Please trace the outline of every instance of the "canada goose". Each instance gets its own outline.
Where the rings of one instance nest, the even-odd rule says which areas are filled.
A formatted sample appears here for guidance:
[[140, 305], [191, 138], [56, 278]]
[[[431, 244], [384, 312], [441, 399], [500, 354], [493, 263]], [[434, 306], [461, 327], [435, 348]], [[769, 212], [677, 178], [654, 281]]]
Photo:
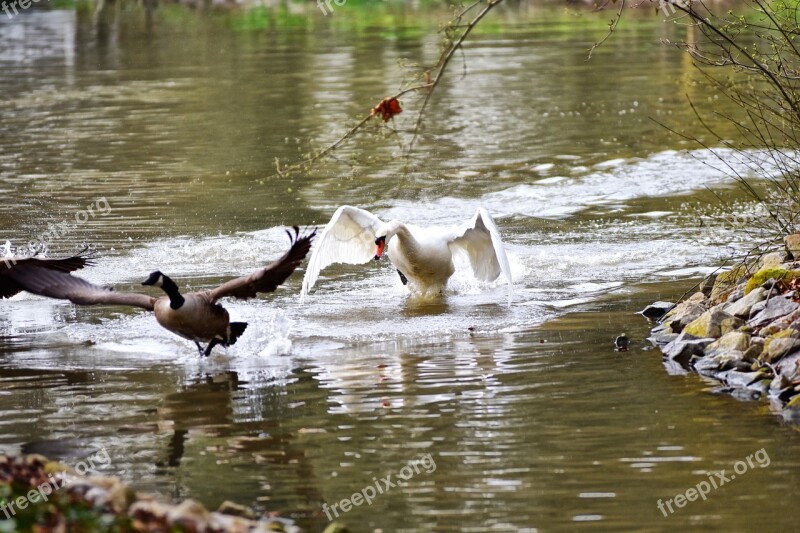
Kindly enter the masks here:
[[12, 272], [16, 274], [33, 269], [37, 271], [44, 269], [67, 273], [83, 268], [92, 264], [90, 255], [86, 249], [74, 256], [65, 258], [18, 257], [10, 254], [10, 243], [6, 241], [5, 250], [7, 255], [0, 257], [0, 299], [10, 298], [26, 289], [16, 281], [16, 276], [11, 276]]
[[[42, 296], [68, 300], [79, 305], [128, 305], [154, 311], [158, 323], [166, 329], [195, 343], [201, 355], [208, 356], [216, 345], [228, 346], [234, 344], [248, 325], [243, 322], [230, 322], [228, 313], [217, 301], [225, 296], [243, 299], [255, 297], [258, 292], [272, 292], [289, 277], [307, 255], [316, 229], [301, 237], [298, 228], [294, 226], [294, 235], [287, 230], [291, 241], [291, 247], [280, 259], [250, 275], [231, 280], [212, 290], [181, 294], [176, 283], [160, 271], [153, 271], [142, 284], [161, 288], [167, 295], [157, 298], [144, 294], [114, 292], [112, 288], [98, 286], [78, 277], [62, 271], [32, 266], [22, 269], [12, 268], [5, 273], [23, 290]], [[208, 342], [204, 351], [199, 342]]]
[[385, 223], [368, 211], [350, 206], [340, 206], [323, 231], [311, 255], [302, 286], [301, 301], [314, 285], [321, 271], [332, 263], [364, 264], [372, 259], [379, 260], [385, 253], [398, 272], [402, 282], [415, 292], [429, 294], [440, 293], [454, 272], [453, 253], [464, 252], [468, 255], [475, 277], [482, 281], [494, 281], [502, 272], [508, 283], [510, 303], [512, 294], [512, 280], [510, 268], [500, 233], [490, 214], [483, 208], [479, 208], [471, 219], [458, 226], [423, 228], [405, 224], [395, 220]]

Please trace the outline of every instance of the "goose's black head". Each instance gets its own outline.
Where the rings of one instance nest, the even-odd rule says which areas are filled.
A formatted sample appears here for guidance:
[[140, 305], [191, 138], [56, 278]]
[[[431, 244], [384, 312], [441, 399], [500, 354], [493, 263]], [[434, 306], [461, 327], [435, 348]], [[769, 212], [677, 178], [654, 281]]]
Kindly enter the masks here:
[[164, 280], [165, 276], [159, 271], [153, 271], [146, 280], [142, 282], [142, 285], [147, 286], [153, 286], [162, 287]]
[[172, 309], [179, 309], [185, 303], [185, 298], [181, 295], [177, 284], [170, 278], [159, 271], [154, 271], [149, 276], [142, 284], [146, 286], [155, 286], [160, 288], [168, 295]]

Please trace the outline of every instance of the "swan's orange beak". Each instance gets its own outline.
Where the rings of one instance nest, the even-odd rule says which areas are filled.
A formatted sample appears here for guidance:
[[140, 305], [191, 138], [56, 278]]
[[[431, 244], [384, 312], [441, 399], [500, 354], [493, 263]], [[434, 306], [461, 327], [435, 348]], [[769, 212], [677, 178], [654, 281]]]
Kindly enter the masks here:
[[385, 237], [377, 238], [375, 242], [377, 247], [376, 252], [374, 259], [376, 261], [380, 260], [384, 251], [385, 247]]

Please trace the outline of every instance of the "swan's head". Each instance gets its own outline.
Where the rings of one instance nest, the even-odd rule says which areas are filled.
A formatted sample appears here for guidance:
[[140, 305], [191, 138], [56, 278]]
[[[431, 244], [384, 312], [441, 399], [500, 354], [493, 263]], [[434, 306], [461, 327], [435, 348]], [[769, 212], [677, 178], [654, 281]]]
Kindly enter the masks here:
[[376, 238], [375, 242], [376, 246], [376, 252], [374, 258], [375, 261], [379, 261], [381, 258], [386, 246], [386, 235]]
[[375, 241], [376, 247], [376, 253], [374, 257], [375, 261], [380, 260], [385, 250], [387, 242], [397, 233], [400, 223], [396, 221], [392, 221], [380, 227], [376, 233], [376, 237]]
[[149, 286], [163, 287], [164, 278], [165, 276], [159, 271], [153, 271], [146, 280], [142, 282], [142, 285]]

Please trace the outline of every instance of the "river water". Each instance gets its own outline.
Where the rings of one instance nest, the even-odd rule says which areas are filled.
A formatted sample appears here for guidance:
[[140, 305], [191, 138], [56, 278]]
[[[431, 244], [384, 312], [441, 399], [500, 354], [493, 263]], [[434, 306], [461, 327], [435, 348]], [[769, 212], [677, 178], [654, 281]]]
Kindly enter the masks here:
[[[507, 244], [515, 285], [511, 307], [502, 283], [481, 284], [460, 268], [441, 302], [411, 300], [388, 264], [329, 267], [304, 305], [299, 303], [300, 271], [277, 293], [249, 302], [225, 302], [233, 318], [251, 323], [237, 345], [200, 360], [193, 345], [162, 330], [149, 314], [121, 308], [83, 308], [24, 295], [0, 303], [0, 451], [40, 452], [72, 464], [103, 446], [113, 461], [103, 472], [164, 496], [197, 499], [213, 509], [226, 499], [284, 515], [311, 532], [325, 528], [327, 508], [428, 454], [436, 468], [421, 468], [404, 483], [339, 517], [357, 531], [502, 531], [718, 529], [780, 531], [793, 529], [800, 515], [794, 502], [800, 453], [795, 426], [784, 425], [765, 403], [736, 400], [694, 375], [671, 375], [645, 340], [649, 324], [634, 313], [655, 299], [674, 299], [746, 242], [743, 232], [719, 223], [726, 207], [746, 214], [754, 209], [713, 154], [665, 130], [658, 121], [711, 142], [685, 103], [688, 95], [700, 109], [727, 111], [725, 102], [700, 84], [701, 77], [681, 53], [658, 42], [687, 35], [658, 16], [633, 17], [586, 63], [586, 49], [604, 33], [594, 15], [530, 8], [499, 9], [470, 40], [433, 98], [425, 129], [410, 160], [400, 156], [420, 102], [405, 97], [395, 136], [372, 126], [329, 161], [293, 175], [275, 176], [275, 159], [288, 162], [329, 143], [405, 80], [398, 62], [431, 63], [437, 56], [436, 24], [447, 16], [443, 10], [341, 7], [327, 17], [270, 11], [208, 13], [161, 5], [148, 25], [142, 12], [126, 4], [106, 11], [32, 11], [0, 25], [0, 242], [27, 243], [62, 221], [70, 227], [49, 244], [50, 255], [68, 254], [84, 243], [92, 244], [100, 259], [79, 275], [121, 290], [135, 290], [151, 270], [161, 269], [186, 289], [208, 288], [277, 257], [287, 245], [284, 226], [325, 224], [337, 206], [347, 203], [420, 225], [455, 224], [468, 219], [481, 204], [493, 213]], [[771, 460], [665, 517], [656, 506], [763, 448]], [[623, 330], [633, 340], [630, 352], [616, 353], [611, 342]], [[732, 133], [726, 122], [710, 117], [719, 132]]]

